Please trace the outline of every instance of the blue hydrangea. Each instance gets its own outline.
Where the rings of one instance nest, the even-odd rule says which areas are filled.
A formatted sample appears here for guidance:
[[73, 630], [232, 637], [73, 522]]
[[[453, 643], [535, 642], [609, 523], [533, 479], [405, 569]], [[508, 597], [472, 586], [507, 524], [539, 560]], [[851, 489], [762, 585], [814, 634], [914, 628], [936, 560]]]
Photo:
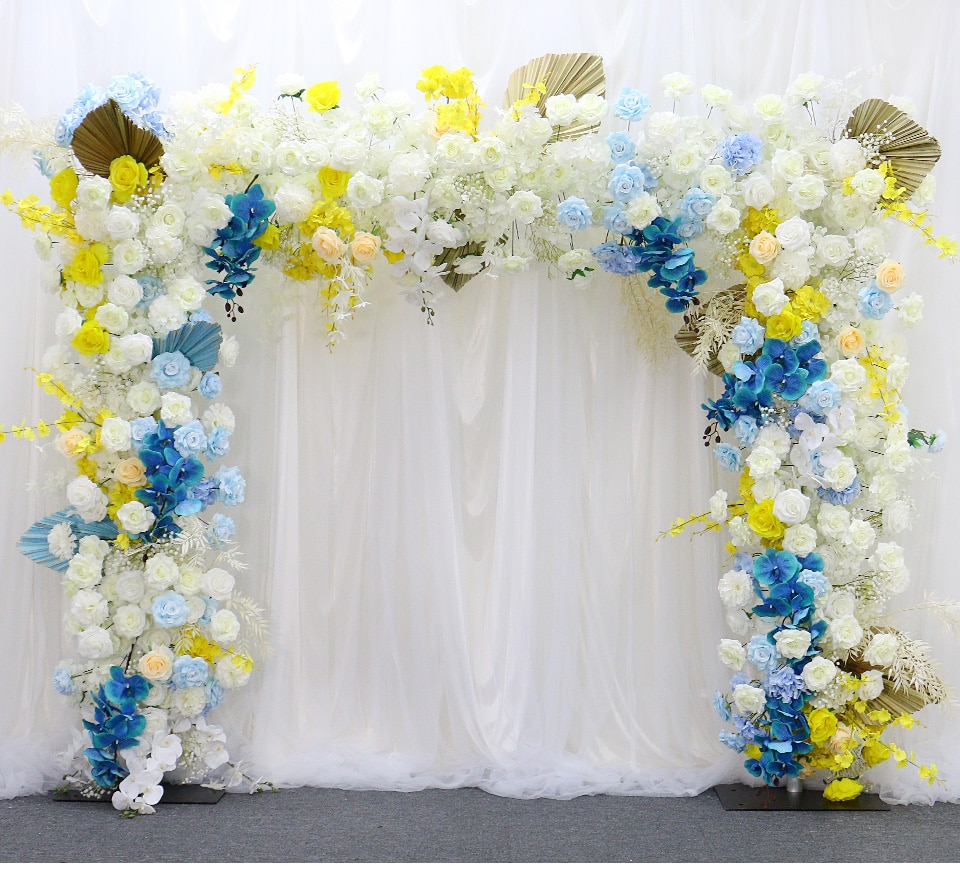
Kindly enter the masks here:
[[814, 597], [820, 597], [827, 593], [832, 587], [827, 578], [822, 572], [805, 569], [799, 573], [798, 581], [810, 587], [814, 594]]
[[802, 678], [789, 667], [785, 666], [765, 674], [762, 684], [767, 694], [783, 701], [797, 700], [806, 691]]
[[755, 418], [748, 415], [743, 415], [738, 418], [734, 424], [732, 429], [732, 433], [742, 447], [747, 447], [753, 444], [756, 438], [759, 428]]
[[626, 216], [625, 212], [620, 204], [613, 204], [604, 207], [604, 213], [602, 221], [603, 226], [608, 230], [621, 236], [623, 236], [631, 232], [633, 228]]
[[631, 275], [639, 271], [638, 260], [634, 252], [634, 247], [619, 244], [615, 242], [606, 242], [592, 248], [591, 251], [600, 266], [604, 271], [619, 275]]
[[165, 293], [164, 285], [161, 280], [156, 277], [148, 275], [145, 275], [136, 277], [136, 280], [141, 287], [142, 297], [138, 304], [138, 309], [147, 310], [152, 302], [160, 296]]
[[212, 518], [208, 534], [213, 545], [218, 546], [225, 542], [232, 541], [235, 537], [235, 524], [233, 519], [220, 513], [216, 513]]
[[571, 230], [579, 230], [590, 226], [592, 219], [591, 209], [584, 199], [572, 195], [560, 204], [557, 211], [557, 219], [559, 223]]
[[207, 439], [206, 454], [208, 459], [213, 460], [228, 453], [230, 446], [230, 432], [225, 428], [221, 426], [217, 426], [212, 430]]
[[720, 731], [719, 736], [720, 742], [738, 752], [743, 752], [748, 742], [739, 734], [727, 731]]
[[736, 175], [742, 175], [761, 162], [763, 155], [763, 145], [761, 140], [753, 134], [748, 132], [729, 136], [718, 145], [718, 153], [725, 166]]
[[858, 476], [856, 477], [851, 485], [841, 491], [836, 490], [824, 487], [818, 487], [817, 492], [818, 496], [825, 501], [837, 505], [847, 505], [851, 503], [859, 497], [861, 490], [861, 484]]

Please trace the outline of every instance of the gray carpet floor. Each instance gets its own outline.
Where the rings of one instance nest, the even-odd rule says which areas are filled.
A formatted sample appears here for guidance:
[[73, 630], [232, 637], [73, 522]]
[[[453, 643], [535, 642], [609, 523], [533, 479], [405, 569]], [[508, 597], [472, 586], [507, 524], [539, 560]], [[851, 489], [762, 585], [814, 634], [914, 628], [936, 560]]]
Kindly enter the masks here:
[[896, 806], [887, 811], [724, 811], [713, 789], [693, 798], [594, 796], [564, 801], [504, 799], [475, 789], [437, 790], [403, 793], [325, 789], [298, 789], [252, 795], [228, 795], [215, 805], [159, 804], [155, 815], [122, 820], [109, 804], [58, 802], [45, 795], [0, 801], [0, 862], [727, 862], [780, 862], [801, 859], [806, 862], [960, 862], [960, 805]]

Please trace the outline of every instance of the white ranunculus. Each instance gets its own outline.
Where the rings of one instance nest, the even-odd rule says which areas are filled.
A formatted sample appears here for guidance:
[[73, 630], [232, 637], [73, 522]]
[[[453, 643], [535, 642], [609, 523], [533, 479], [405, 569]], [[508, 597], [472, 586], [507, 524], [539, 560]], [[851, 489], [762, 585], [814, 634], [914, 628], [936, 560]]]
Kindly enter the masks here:
[[85, 474], [76, 478], [67, 486], [66, 495], [68, 500], [75, 508], [85, 523], [100, 521], [105, 517], [108, 503], [107, 495], [91, 480]]
[[801, 676], [807, 688], [812, 691], [822, 691], [832, 683], [838, 673], [838, 669], [834, 662], [817, 654], [803, 668]]
[[765, 706], [766, 700], [766, 696], [763, 689], [747, 684], [740, 684], [735, 687], [732, 694], [733, 702], [742, 715], [747, 716], [756, 714], [762, 712]]
[[176, 392], [165, 392], [161, 397], [160, 417], [168, 427], [179, 427], [194, 418], [192, 406], [190, 397]]
[[811, 633], [805, 630], [792, 628], [787, 628], [779, 632], [776, 637], [775, 647], [778, 653], [789, 659], [800, 659], [806, 655], [811, 643]]
[[77, 652], [83, 658], [93, 660], [99, 660], [113, 655], [115, 650], [115, 640], [108, 631], [101, 627], [89, 627], [81, 632], [78, 636], [77, 645]]
[[718, 656], [721, 662], [727, 667], [736, 671], [742, 669], [745, 662], [745, 652], [742, 644], [736, 640], [730, 639], [722, 639], [718, 647]]
[[661, 215], [661, 209], [656, 197], [648, 192], [642, 192], [628, 203], [625, 210], [626, 217], [632, 226], [638, 229], [642, 229], [647, 226], [656, 218]]
[[760, 313], [768, 317], [779, 314], [789, 300], [784, 291], [784, 282], [780, 279], [774, 279], [768, 282], [763, 283], [754, 288], [752, 295], [753, 304]]
[[92, 589], [80, 589], [71, 599], [69, 612], [83, 628], [103, 624], [109, 615], [109, 604], [99, 592]]
[[285, 182], [273, 193], [273, 200], [275, 204], [277, 220], [282, 224], [293, 224], [305, 220], [310, 214], [316, 199], [311, 191], [303, 185], [291, 182]]
[[746, 606], [753, 601], [755, 595], [750, 575], [743, 571], [730, 570], [721, 577], [718, 584], [718, 590], [722, 603], [729, 609], [733, 609]]
[[190, 687], [176, 690], [171, 694], [171, 706], [185, 717], [194, 717], [200, 715], [206, 706], [206, 695], [203, 687]]
[[149, 323], [156, 333], [160, 335], [176, 330], [183, 326], [187, 320], [187, 313], [174, 298], [168, 295], [162, 295], [153, 300], [150, 304], [148, 315]]
[[222, 427], [231, 433], [235, 430], [236, 424], [235, 417], [230, 407], [222, 403], [212, 403], [203, 414], [202, 421], [205, 429], [209, 432], [218, 427]]
[[145, 238], [150, 251], [151, 259], [157, 264], [168, 264], [180, 255], [183, 248], [183, 242], [181, 238], [170, 233], [163, 226], [151, 225], [146, 229]]
[[863, 653], [863, 659], [869, 663], [879, 667], [890, 667], [894, 662], [898, 654], [900, 645], [899, 640], [895, 635], [886, 633], [877, 633], [873, 635]]
[[797, 525], [805, 520], [810, 506], [810, 498], [802, 493], [799, 489], [791, 488], [780, 492], [774, 500], [773, 511], [777, 518], [788, 525]]

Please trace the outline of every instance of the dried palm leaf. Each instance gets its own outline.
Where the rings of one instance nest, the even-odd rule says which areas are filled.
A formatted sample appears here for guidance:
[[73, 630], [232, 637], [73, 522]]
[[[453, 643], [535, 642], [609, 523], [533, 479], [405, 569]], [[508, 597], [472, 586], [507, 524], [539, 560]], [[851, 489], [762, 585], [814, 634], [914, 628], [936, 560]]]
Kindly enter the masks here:
[[844, 137], [857, 139], [867, 152], [869, 166], [876, 167], [882, 162], [889, 161], [898, 184], [905, 189], [903, 199], [908, 199], [914, 192], [942, 155], [938, 141], [905, 113], [886, 101], [875, 99], [868, 99], [855, 108], [844, 130]]
[[689, 307], [684, 314], [684, 325], [674, 336], [677, 345], [701, 367], [721, 377], [725, 371], [717, 356], [721, 347], [728, 339], [734, 327], [739, 323], [746, 295], [745, 286], [741, 284], [718, 292], [705, 304]]
[[104, 104], [90, 112], [75, 130], [72, 143], [73, 150], [83, 167], [94, 174], [107, 178], [110, 173], [110, 164], [116, 158], [128, 154], [149, 169], [157, 165], [163, 153], [163, 143], [153, 132], [137, 125], [124, 113], [115, 101], [109, 100]]
[[[542, 81], [546, 88], [535, 105], [538, 112], [544, 116], [547, 97], [558, 95], [571, 95], [579, 99], [587, 94], [605, 95], [606, 84], [602, 56], [590, 53], [569, 53], [565, 54], [548, 54], [534, 59], [511, 73], [504, 97], [504, 108], [510, 108], [517, 101], [525, 98], [532, 87]], [[590, 125], [577, 123], [564, 128], [558, 133], [561, 139], [575, 138], [596, 131], [600, 125], [599, 121]]]

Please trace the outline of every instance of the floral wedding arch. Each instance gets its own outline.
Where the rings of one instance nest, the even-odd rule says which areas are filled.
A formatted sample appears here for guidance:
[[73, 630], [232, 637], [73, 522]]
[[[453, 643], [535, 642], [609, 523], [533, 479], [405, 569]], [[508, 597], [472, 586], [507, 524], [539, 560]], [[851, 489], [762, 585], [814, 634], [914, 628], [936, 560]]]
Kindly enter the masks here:
[[[946, 697], [924, 645], [893, 627], [883, 605], [909, 584], [898, 536], [913, 510], [902, 481], [944, 445], [945, 436], [910, 428], [899, 400], [908, 363], [880, 325], [892, 313], [908, 326], [921, 318], [921, 297], [900, 294], [904, 270], [886, 252], [886, 227], [906, 222], [943, 256], [956, 255], [956, 243], [935, 235], [924, 211], [931, 200], [938, 144], [908, 113], [882, 100], [861, 101], [850, 83], [808, 74], [746, 108], [718, 85], [700, 88], [707, 116], [653, 110], [648, 95], [627, 87], [608, 105], [599, 57], [547, 55], [513, 74], [503, 111], [486, 115], [469, 71], [428, 67], [417, 84], [428, 108], [367, 76], [346, 101], [337, 83], [282, 78], [276, 103], [263, 109], [248, 93], [255, 71], [239, 69], [233, 83], [178, 96], [161, 113], [157, 88], [141, 75], [118, 75], [104, 88], [88, 85], [51, 131], [9, 113], [5, 142], [29, 146], [49, 183], [53, 206], [6, 192], [2, 199], [34, 233], [49, 288], [63, 303], [37, 382], [64, 405], [58, 419], [0, 431], [23, 439], [49, 438], [75, 468], [64, 509], [35, 523], [19, 542], [24, 554], [62, 574], [77, 656], [55, 668], [52, 682], [80, 708], [89, 740], [67, 781], [131, 814], [151, 811], [172, 779], [237, 786], [247, 777], [229, 763], [224, 732], [206, 720], [226, 692], [244, 685], [257, 664], [266, 630], [260, 607], [237, 590], [233, 521], [223, 511], [245, 499], [242, 472], [224, 462], [236, 421], [219, 394], [238, 350], [211, 312], [237, 320], [261, 259], [315, 289], [331, 347], [343, 337], [375, 272], [388, 271], [430, 324], [443, 291], [461, 289], [472, 275], [518, 273], [537, 261], [578, 286], [600, 270], [645, 280], [675, 319], [679, 346], [723, 381], [719, 396], [706, 402], [705, 442], [732, 478], [735, 497], [718, 490], [704, 513], [677, 520], [669, 532], [727, 530], [729, 559], [718, 586], [733, 638], [721, 640], [718, 657], [734, 671], [728, 691], [716, 694], [722, 742], [743, 753], [747, 771], [769, 783], [822, 771], [828, 800], [855, 798], [868, 768], [892, 756], [933, 783], [937, 772], [882, 736], [889, 725], [912, 726], [917, 711]], [[660, 85], [673, 102], [695, 88], [688, 77], [672, 73]], [[598, 128], [611, 113], [619, 129], [604, 136]]]

